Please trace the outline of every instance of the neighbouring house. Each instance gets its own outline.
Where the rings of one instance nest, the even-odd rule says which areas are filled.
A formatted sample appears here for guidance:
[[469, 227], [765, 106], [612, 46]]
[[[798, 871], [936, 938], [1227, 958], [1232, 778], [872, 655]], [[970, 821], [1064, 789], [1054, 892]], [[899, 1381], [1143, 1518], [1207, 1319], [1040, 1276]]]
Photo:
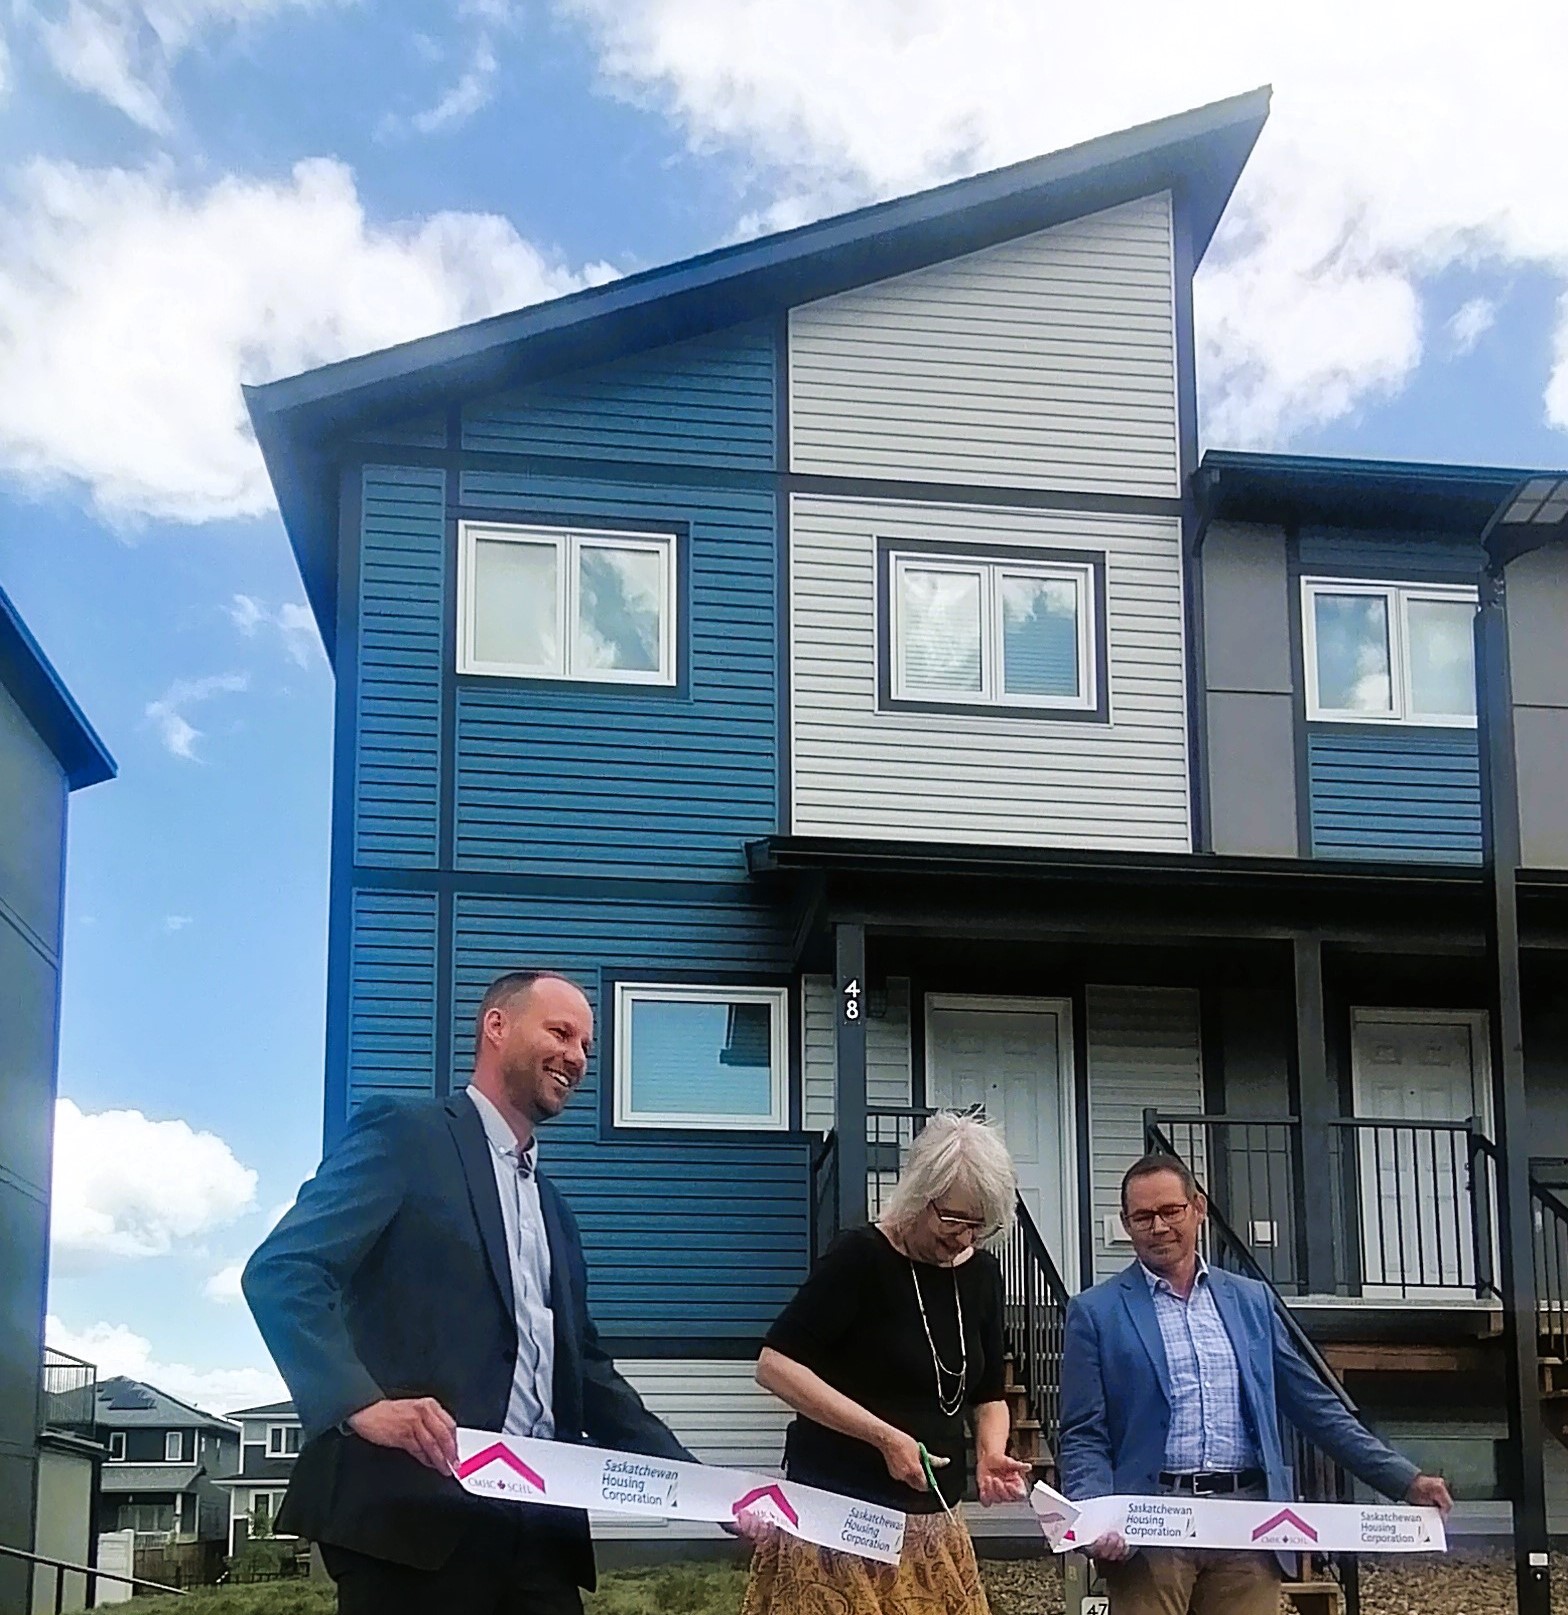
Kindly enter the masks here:
[[220, 1479], [230, 1498], [229, 1554], [239, 1554], [252, 1537], [273, 1536], [272, 1523], [280, 1506], [301, 1445], [301, 1427], [291, 1400], [235, 1411], [228, 1415], [229, 1421], [240, 1428], [240, 1459], [238, 1471]]
[[[776, 1466], [784, 1419], [749, 1377], [760, 1337], [836, 1227], [871, 1213], [930, 1107], [980, 1105], [1004, 1127], [1021, 1173], [1020, 1222], [1005, 1251], [1019, 1449], [1050, 1460], [1061, 1315], [1070, 1293], [1128, 1262], [1116, 1196], [1123, 1169], [1151, 1144], [1182, 1152], [1211, 1189], [1210, 1256], [1271, 1281], [1320, 1374], [1423, 1463], [1455, 1475], [1473, 1528], [1507, 1522], [1497, 1268], [1476, 672], [1470, 646], [1484, 526], [1525, 472], [1199, 451], [1191, 284], [1268, 111], [1261, 92], [250, 391], [250, 410], [337, 683], [325, 1139], [371, 1096], [444, 1094], [466, 1080], [475, 1007], [496, 973], [532, 963], [569, 971], [595, 1002], [599, 1044], [584, 1086], [540, 1147], [582, 1222], [598, 1327], [633, 1379], [704, 1458]], [[1568, 568], [1544, 550], [1510, 573], [1526, 1075], [1540, 1238], [1562, 1240], [1568, 1209], [1549, 1187], [1568, 1150]], [[1316, 1458], [1299, 1470], [1322, 1497], [1345, 1484]]]
[[[43, 1346], [69, 796], [114, 776], [115, 764], [6, 595], [0, 588], [0, 1117], [0, 1453], [0, 1547], [67, 1557], [60, 1546], [85, 1547], [85, 1519], [76, 1518], [84, 1469], [89, 1493], [93, 1460], [91, 1408], [67, 1411], [52, 1395], [67, 1388]], [[28, 1574], [23, 1562], [0, 1554], [0, 1609], [27, 1608]]]
[[97, 1390], [97, 1426], [108, 1453], [102, 1472], [98, 1530], [104, 1532], [131, 1529], [141, 1538], [176, 1543], [184, 1541], [228, 1542], [229, 1494], [217, 1481], [239, 1469], [241, 1429], [230, 1421], [211, 1415], [150, 1385], [122, 1376], [99, 1383]]

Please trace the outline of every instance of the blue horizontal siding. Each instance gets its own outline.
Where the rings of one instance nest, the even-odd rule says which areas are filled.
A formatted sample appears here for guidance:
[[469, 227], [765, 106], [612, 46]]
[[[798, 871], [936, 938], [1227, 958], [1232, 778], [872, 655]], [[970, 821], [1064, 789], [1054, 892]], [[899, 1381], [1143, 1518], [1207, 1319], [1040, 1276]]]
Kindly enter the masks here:
[[1337, 732], [1325, 725], [1308, 733], [1308, 754], [1312, 849], [1315, 856], [1441, 862], [1480, 862], [1481, 818], [1478, 746], [1475, 730], [1390, 730], [1374, 734]]
[[456, 868], [562, 874], [606, 874], [644, 865], [672, 879], [735, 878], [743, 873], [743, 844], [777, 829], [778, 660], [775, 510], [771, 497], [751, 493], [609, 485], [588, 480], [538, 479], [489, 471], [464, 473], [460, 493], [465, 508], [557, 515], [581, 522], [669, 522], [688, 532], [681, 546], [680, 690], [591, 684], [468, 680], [459, 688], [456, 712]]
[[797, 1137], [750, 1133], [602, 1135], [601, 1108], [615, 1029], [605, 1025], [613, 996], [603, 983], [608, 970], [627, 980], [641, 973], [700, 981], [718, 976], [775, 979], [788, 972], [789, 944], [782, 916], [759, 904], [722, 903], [687, 905], [563, 900], [553, 903], [461, 894], [454, 899], [453, 1070], [469, 1069], [473, 1017], [489, 980], [505, 969], [533, 963], [563, 970], [586, 988], [599, 1021], [599, 1044], [582, 1085], [563, 1114], [541, 1134], [541, 1162], [566, 1194], [581, 1225], [590, 1271], [592, 1308], [600, 1331], [625, 1337], [754, 1338], [764, 1332], [802, 1279], [807, 1263], [808, 1145]]
[[351, 908], [348, 1109], [380, 1094], [415, 1096], [435, 1093], [437, 941], [437, 898], [427, 893], [385, 893], [360, 890], [353, 893]]
[[359, 590], [358, 683], [354, 803], [356, 860], [362, 864], [435, 867], [439, 853], [442, 650], [445, 601], [445, 473], [438, 469], [375, 466], [363, 471]]
[[462, 446], [471, 450], [767, 469], [775, 464], [775, 338], [767, 326], [746, 326], [529, 386], [509, 395], [472, 404], [464, 412]]
[[1298, 546], [1300, 566], [1305, 571], [1332, 575], [1343, 571], [1355, 574], [1374, 572], [1387, 581], [1399, 581], [1415, 574], [1474, 584], [1485, 556], [1473, 537], [1439, 532], [1382, 532], [1306, 527], [1301, 530]]

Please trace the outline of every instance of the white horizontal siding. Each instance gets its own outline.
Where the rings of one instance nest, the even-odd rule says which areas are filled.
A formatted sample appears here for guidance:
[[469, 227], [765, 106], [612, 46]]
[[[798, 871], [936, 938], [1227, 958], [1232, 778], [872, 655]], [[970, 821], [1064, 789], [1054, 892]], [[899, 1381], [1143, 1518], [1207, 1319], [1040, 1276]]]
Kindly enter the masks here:
[[[756, 1384], [754, 1361], [713, 1359], [689, 1360], [632, 1359], [619, 1361], [617, 1366], [651, 1411], [664, 1420], [693, 1455], [705, 1463], [777, 1475], [781, 1472], [785, 1429], [792, 1415], [787, 1407]], [[593, 1514], [591, 1518], [596, 1537], [706, 1538], [719, 1535], [718, 1528], [691, 1522], [648, 1521], [622, 1516]]]
[[1087, 991], [1088, 1071], [1096, 1280], [1124, 1268], [1132, 1258], [1131, 1244], [1106, 1238], [1107, 1220], [1118, 1215], [1120, 1181], [1127, 1168], [1144, 1153], [1143, 1110], [1150, 1106], [1169, 1111], [1201, 1112], [1203, 1089], [1198, 993], [1188, 989], [1091, 985]]
[[[834, 991], [830, 977], [806, 976], [802, 983], [802, 1125], [806, 1131], [828, 1132], [836, 1124], [836, 1032]], [[867, 1095], [870, 1106], [907, 1107], [912, 1104], [910, 1017], [910, 983], [902, 977], [888, 981], [886, 1014], [866, 1018]]]
[[[839, 499], [794, 495], [791, 502], [791, 811], [793, 832], [999, 844], [1190, 851], [1180, 525], [1171, 518]], [[879, 537], [938, 541], [958, 547], [996, 545], [1103, 552], [1107, 569], [1110, 723], [992, 715], [980, 707], [959, 716], [877, 709], [876, 541]]]
[[790, 311], [790, 465], [804, 472], [1160, 495], [1179, 491], [1170, 198], [1163, 193]]

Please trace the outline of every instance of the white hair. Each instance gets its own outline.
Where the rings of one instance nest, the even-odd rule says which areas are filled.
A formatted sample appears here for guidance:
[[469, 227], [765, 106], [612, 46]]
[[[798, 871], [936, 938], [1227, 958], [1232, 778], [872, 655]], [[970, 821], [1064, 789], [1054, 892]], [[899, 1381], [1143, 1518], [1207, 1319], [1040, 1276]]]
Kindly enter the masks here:
[[1013, 1221], [1017, 1195], [1017, 1173], [999, 1129], [973, 1115], [942, 1110], [929, 1118], [909, 1149], [898, 1181], [880, 1219], [893, 1229], [908, 1228], [930, 1204], [958, 1191], [974, 1197], [986, 1226], [1005, 1231]]

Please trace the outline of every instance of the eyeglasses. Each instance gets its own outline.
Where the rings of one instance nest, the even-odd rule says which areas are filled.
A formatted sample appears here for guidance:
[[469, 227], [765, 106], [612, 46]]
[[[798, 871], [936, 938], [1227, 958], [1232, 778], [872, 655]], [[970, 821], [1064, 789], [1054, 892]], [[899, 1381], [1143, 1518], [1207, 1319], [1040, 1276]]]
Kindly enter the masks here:
[[1168, 1204], [1151, 1210], [1143, 1210], [1127, 1213], [1124, 1220], [1129, 1228], [1142, 1232], [1151, 1231], [1157, 1219], [1168, 1227], [1175, 1228], [1192, 1208], [1190, 1202]]
[[992, 1237], [999, 1229], [999, 1225], [944, 1211], [936, 1202], [929, 1202], [930, 1207], [942, 1229], [967, 1230], [979, 1241]]

